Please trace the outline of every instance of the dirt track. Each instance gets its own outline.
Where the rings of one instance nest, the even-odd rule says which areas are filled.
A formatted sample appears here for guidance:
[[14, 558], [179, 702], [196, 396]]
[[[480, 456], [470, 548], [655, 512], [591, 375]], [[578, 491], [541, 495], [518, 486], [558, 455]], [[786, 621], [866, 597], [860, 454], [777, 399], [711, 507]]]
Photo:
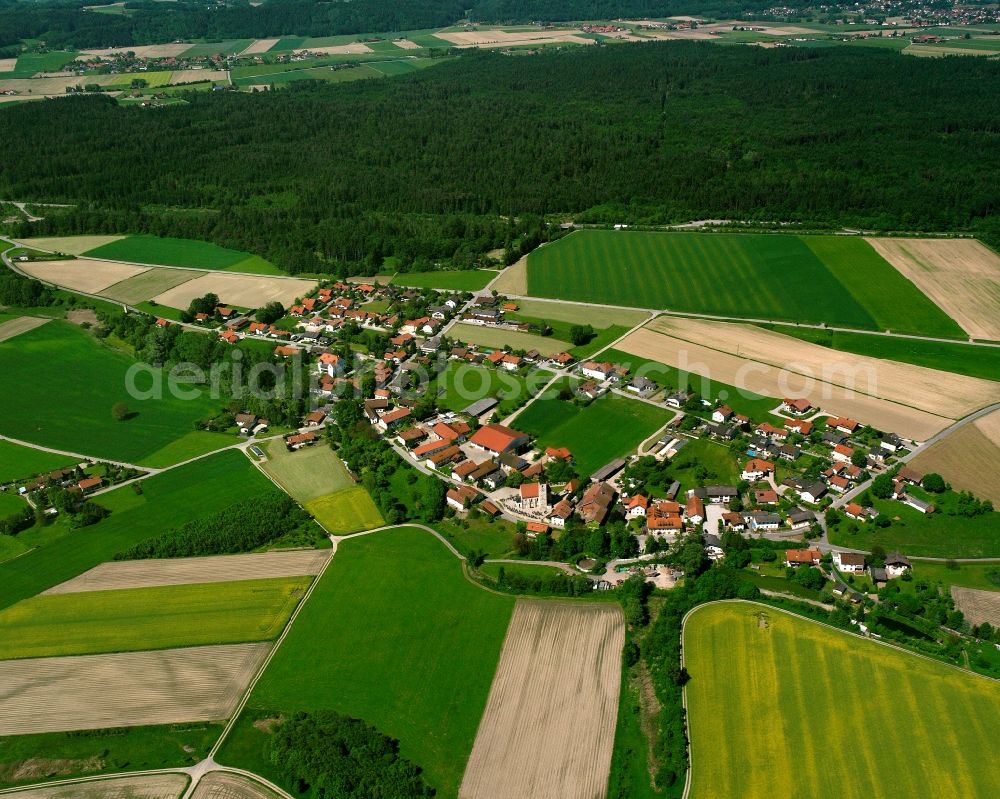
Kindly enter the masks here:
[[118, 778], [71, 785], [31, 788], [11, 794], [14, 799], [177, 799], [183, 792], [189, 779], [183, 774], [162, 774], [154, 775]]
[[497, 671], [459, 794], [462, 799], [598, 799], [605, 796], [617, 715], [624, 627], [620, 609], [615, 605], [584, 605], [545, 601], [519, 600], [509, 627]]
[[1000, 256], [974, 239], [888, 239], [868, 238], [867, 240], [875, 250], [957, 322], [971, 337], [992, 340], [1000, 340]]
[[208, 583], [312, 575], [318, 574], [332, 550], [298, 550], [292, 551], [191, 558], [108, 562], [97, 566], [75, 578], [47, 590], [42, 594], [58, 594], [171, 585]]
[[201, 780], [190, 799], [278, 799], [278, 795], [264, 786], [238, 774], [215, 771], [207, 773]]
[[27, 332], [47, 323], [50, 319], [35, 317], [20, 317], [0, 323], [0, 342], [4, 342], [21, 334]]
[[0, 662], [0, 736], [58, 731], [227, 719], [238, 699], [269, 650], [270, 643], [228, 645], [103, 655], [17, 660]]
[[986, 621], [995, 627], [1000, 627], [1000, 592], [989, 591], [953, 586], [951, 592], [957, 608], [962, 611], [969, 624], [978, 625]]

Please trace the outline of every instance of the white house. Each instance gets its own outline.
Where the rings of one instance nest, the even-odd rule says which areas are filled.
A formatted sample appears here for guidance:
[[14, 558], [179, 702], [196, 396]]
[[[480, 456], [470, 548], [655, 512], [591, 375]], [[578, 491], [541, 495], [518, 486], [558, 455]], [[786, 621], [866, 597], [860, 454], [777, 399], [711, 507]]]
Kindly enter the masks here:
[[832, 557], [833, 563], [839, 571], [849, 573], [863, 573], [865, 569], [865, 556], [862, 554], [834, 551]]
[[608, 380], [613, 376], [614, 368], [612, 364], [608, 362], [599, 363], [594, 361], [586, 361], [581, 364], [581, 371], [584, 376], [601, 381]]
[[891, 580], [902, 576], [907, 572], [911, 570], [911, 565], [908, 559], [899, 553], [889, 553], [885, 560], [885, 570], [887, 575]]
[[773, 475], [775, 466], [772, 462], [755, 458], [747, 462], [741, 474], [741, 479], [751, 481], [757, 481]]

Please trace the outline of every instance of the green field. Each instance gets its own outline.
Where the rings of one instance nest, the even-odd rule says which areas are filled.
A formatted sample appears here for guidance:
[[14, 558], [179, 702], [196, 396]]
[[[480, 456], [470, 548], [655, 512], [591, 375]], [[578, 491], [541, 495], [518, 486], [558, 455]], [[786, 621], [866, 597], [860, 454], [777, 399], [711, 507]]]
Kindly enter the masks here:
[[[408, 74], [442, 62], [447, 59], [411, 58], [403, 58], [391, 60], [372, 62], [369, 66], [387, 76], [394, 76]], [[396, 54], [401, 50], [393, 44], [386, 43]]]
[[[682, 483], [679, 496], [684, 496], [687, 490], [705, 485], [737, 485], [740, 481], [740, 476], [742, 465], [741, 459], [726, 446], [707, 439], [688, 439], [684, 448], [672, 459], [668, 472], [669, 477]], [[707, 475], [701, 479], [697, 478], [701, 471], [706, 469]]]
[[994, 742], [1000, 733], [1000, 684], [758, 604], [720, 603], [700, 607], [686, 620], [683, 636], [685, 664], [690, 677], [686, 690], [692, 763], [691, 796], [754, 799], [797, 796], [818, 799], [864, 799], [877, 796], [993, 797], [1000, 794], [1000, 771], [993, 767]]
[[40, 753], [44, 753], [47, 760], [44, 779], [68, 778], [76, 776], [192, 766], [204, 759], [221, 732], [221, 724], [208, 722], [130, 727], [0, 737], [0, 787], [36, 783], [43, 779], [42, 775], [33, 776], [32, 763], [38, 763]]
[[[58, 449], [138, 463], [191, 432], [194, 420], [218, 413], [220, 403], [205, 397], [187, 400], [172, 396], [164, 383], [162, 399], [132, 399], [127, 389], [127, 373], [135, 360], [100, 343], [89, 332], [69, 323], [54, 321], [0, 344], [0, 383], [4, 396], [4, 412], [0, 417], [0, 433]], [[111, 412], [113, 404], [124, 400], [134, 416], [122, 422], [114, 419]], [[58, 394], [53, 394], [53, 384], [40, 369], [43, 365], [59, 369]], [[223, 446], [219, 437], [197, 439], [204, 453]], [[149, 390], [153, 378], [145, 372], [135, 379], [137, 389]], [[194, 447], [186, 447], [181, 460], [198, 453]]]
[[784, 325], [760, 325], [768, 329], [840, 351], [903, 362], [984, 379], [1000, 380], [1000, 347], [982, 346], [959, 343], [928, 341], [870, 334], [822, 330]]
[[17, 445], [5, 440], [0, 440], [0, 483], [5, 483], [12, 480], [28, 478], [44, 472], [48, 472], [64, 467], [75, 465], [78, 460], [69, 456], [59, 455]]
[[76, 58], [77, 54], [75, 51], [55, 51], [46, 53], [27, 53], [19, 56], [12, 76], [18, 78], [25, 78], [30, 77], [39, 72], [53, 72], [58, 71], [65, 65]]
[[0, 535], [0, 563], [13, 559], [27, 552], [29, 548], [15, 537], [6, 535]]
[[640, 443], [668, 422], [672, 413], [647, 403], [614, 395], [607, 395], [584, 407], [555, 399], [542, 399], [535, 401], [512, 422], [515, 428], [536, 437], [538, 447], [567, 447], [573, 455], [577, 472], [585, 478], [615, 458], [622, 457], [635, 450]]
[[283, 274], [280, 269], [260, 257], [207, 242], [149, 235], [133, 235], [88, 251], [84, 254], [89, 257], [156, 265], [279, 275]]
[[305, 503], [304, 507], [327, 531], [335, 535], [340, 535], [372, 529], [383, 525], [384, 521], [377, 507], [366, 489], [362, 485], [342, 489]]
[[452, 291], [465, 291], [474, 292], [483, 289], [489, 282], [497, 277], [499, 273], [494, 271], [478, 269], [474, 270], [397, 273], [390, 282], [394, 285]]
[[545, 358], [560, 352], [569, 350], [573, 347], [569, 342], [552, 337], [505, 329], [465, 323], [457, 323], [449, 330], [449, 337], [468, 344], [495, 349], [502, 349], [508, 347], [513, 350], [525, 351], [536, 350]]
[[146, 71], [148, 72], [125, 73], [116, 76], [110, 86], [117, 89], [130, 87], [133, 80], [144, 80], [149, 88], [155, 88], [168, 85], [172, 76], [172, 71]]
[[[417, 528], [403, 528], [344, 541], [251, 696], [243, 720], [301, 710], [333, 709], [363, 720], [400, 741], [401, 754], [423, 768], [428, 782], [437, 789], [439, 798], [455, 797], [486, 701], [514, 603], [513, 598], [488, 593], [464, 578], [460, 562], [433, 536]], [[245, 767], [282, 782], [261, 752], [266, 735], [249, 723], [240, 723], [219, 754], [219, 762]]]
[[[875, 499], [874, 506], [880, 513], [884, 513], [893, 521], [888, 528], [878, 528], [872, 523], [858, 525], [858, 532], [850, 534], [846, 520], [836, 527], [830, 529], [830, 542], [836, 545], [869, 550], [875, 545], [881, 545], [888, 551], [899, 551], [911, 556], [945, 558], [1000, 558], [1000, 513], [994, 512], [972, 517], [954, 516], [939, 512], [927, 515], [896, 501]], [[948, 500], [946, 496], [932, 496], [929, 500], [939, 507]]]
[[472, 553], [482, 553], [491, 558], [505, 558], [513, 555], [514, 537], [515, 529], [512, 523], [499, 519], [491, 521], [481, 517], [477, 518], [471, 517], [465, 520], [445, 518], [434, 523], [434, 528], [446, 538], [459, 551], [468, 556]]
[[939, 582], [948, 586], [953, 585], [984, 590], [1000, 591], [1000, 560], [975, 563], [960, 563], [950, 564], [913, 560], [914, 581]]
[[[5, 518], [21, 511], [28, 507], [26, 500], [22, 499], [19, 495], [12, 490], [0, 492], [0, 519]], [[4, 536], [0, 537], [4, 540], [9, 539], [13, 540], [11, 536]]]
[[328, 66], [309, 67], [290, 70], [285, 70], [259, 75], [234, 79], [234, 83], [238, 86], [265, 85], [273, 84], [277, 86], [298, 80], [320, 80], [330, 82], [347, 82], [360, 79], [383, 77], [383, 73], [366, 64], [358, 64], [347, 68], [333, 69]]
[[4, 608], [78, 575], [137, 543], [194, 519], [209, 515], [253, 496], [271, 485], [240, 451], [226, 451], [142, 481], [142, 494], [137, 494], [130, 485], [99, 496], [99, 503], [112, 511], [109, 517], [94, 525], [74, 531], [58, 522], [51, 527], [25, 531], [16, 539], [27, 546], [38, 546], [36, 550], [13, 561], [0, 565], [0, 608]]
[[336, 491], [354, 486], [354, 482], [345, 465], [325, 442], [290, 453], [281, 439], [275, 439], [264, 445], [268, 458], [261, 464], [265, 471], [288, 493], [299, 502], [304, 504]]
[[0, 612], [0, 659], [14, 659], [106, 653], [271, 640], [279, 634], [310, 583], [309, 577], [293, 577], [48, 595], [27, 599]]
[[811, 322], [866, 329], [880, 329], [965, 338], [959, 327], [861, 239], [849, 237], [744, 234], [662, 233], [591, 230], [578, 232], [534, 252], [528, 259], [529, 294], [585, 302], [656, 308], [746, 318]]
[[595, 307], [563, 302], [533, 299], [517, 299], [518, 310], [515, 314], [545, 320], [551, 323], [562, 322], [572, 324], [590, 324], [596, 329], [602, 329], [614, 326], [632, 327], [649, 319], [650, 315], [646, 312], [634, 311], [623, 308]]
[[[781, 403], [777, 398], [764, 397], [720, 382], [707, 380], [696, 374], [689, 374], [684, 382], [690, 382], [692, 389], [713, 403], [717, 401], [726, 403], [737, 413], [741, 413], [758, 422], [767, 421], [777, 422], [778, 418], [770, 413]], [[626, 366], [631, 370], [630, 377], [640, 373], [671, 392], [681, 389], [682, 378], [677, 368], [614, 349], [610, 349], [601, 354], [601, 359]], [[710, 416], [710, 409], [706, 408], [703, 415]]]
[[449, 361], [445, 369], [438, 375], [428, 390], [435, 393], [438, 408], [459, 412], [478, 400], [488, 397], [500, 398], [499, 416], [513, 411], [532, 393], [536, 393], [549, 380], [549, 373], [538, 371], [530, 372], [528, 377], [506, 371], [458, 361]]
[[133, 304], [145, 302], [154, 297], [189, 280], [202, 276], [201, 272], [176, 268], [150, 269], [102, 290], [102, 295], [119, 302]]
[[198, 56], [209, 56], [217, 54], [233, 54], [241, 52], [254, 43], [255, 39], [236, 39], [232, 40], [225, 40], [214, 42], [197, 43], [185, 51], [182, 55], [187, 57]]

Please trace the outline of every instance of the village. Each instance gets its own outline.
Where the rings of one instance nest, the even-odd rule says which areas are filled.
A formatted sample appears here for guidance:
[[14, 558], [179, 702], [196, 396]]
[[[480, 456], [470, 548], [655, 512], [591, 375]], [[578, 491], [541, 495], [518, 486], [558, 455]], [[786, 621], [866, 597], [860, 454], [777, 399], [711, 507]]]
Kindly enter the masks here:
[[[919, 487], [923, 477], [905, 464], [917, 443], [826, 412], [802, 398], [784, 398], [763, 421], [735, 411], [727, 403], [706, 401], [690, 387], [664, 386], [629, 365], [590, 358], [579, 361], [569, 352], [475, 346], [455, 338], [455, 324], [524, 332], [529, 326], [515, 318], [518, 305], [495, 293], [449, 293], [364, 282], [335, 281], [285, 309], [256, 314], [267, 322], [224, 305], [192, 315], [192, 324], [212, 330], [227, 344], [246, 340], [271, 342], [276, 361], [299, 358], [310, 364], [312, 405], [299, 430], [285, 436], [291, 450], [322, 444], [334, 403], [345, 396], [360, 398], [369, 425], [411, 466], [446, 483], [448, 511], [461, 518], [471, 513], [512, 523], [528, 538], [559, 537], [568, 526], [602, 527], [617, 518], [634, 538], [634, 554], [597, 565], [594, 587], [612, 587], [638, 571], [658, 585], [670, 586], [681, 574], [655, 561], [686, 534], [700, 530], [709, 559], [723, 558], [722, 537], [727, 533], [779, 542], [811, 541], [809, 549], [787, 551], [788, 567], [824, 562], [841, 593], [850, 594], [840, 578], [869, 573], [874, 583], [900, 576], [897, 562], [867, 563], [864, 553], [841, 551], [826, 540], [827, 524], [884, 525], [889, 520], [868, 502], [873, 479], [891, 479], [891, 499], [927, 515], [935, 510]], [[517, 377], [542, 388], [562, 380], [572, 387], [572, 403], [586, 405], [608, 396], [653, 404], [671, 413], [671, 418], [641, 454], [626, 451], [594, 471], [578, 475], [573, 452], [565, 446], [543, 446], [516, 426], [522, 404], [550, 401], [551, 393], [532, 388], [512, 413], [496, 383], [479, 381], [480, 390], [460, 406], [439, 407], [445, 376], [457, 368]], [[659, 487], [646, 479], [651, 471], [669, 469], [695, 441], [737, 451], [742, 457], [738, 479], [726, 484], [672, 480]], [[244, 413], [236, 418], [242, 436], [266, 433], [268, 421]], [[584, 558], [581, 569], [598, 563]]]

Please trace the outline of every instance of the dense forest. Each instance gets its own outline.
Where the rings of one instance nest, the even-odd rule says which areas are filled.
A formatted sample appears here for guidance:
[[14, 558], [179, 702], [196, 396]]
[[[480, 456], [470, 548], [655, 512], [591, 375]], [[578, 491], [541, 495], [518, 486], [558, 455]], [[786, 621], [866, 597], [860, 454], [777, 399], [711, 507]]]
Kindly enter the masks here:
[[[22, 40], [44, 39], [50, 47], [93, 48], [169, 42], [178, 39], [207, 39], [256, 38], [287, 35], [314, 36], [415, 30], [444, 27], [465, 20], [487, 23], [502, 23], [658, 17], [680, 14], [732, 16], [744, 13], [760, 13], [774, 5], [766, 0], [392, 0], [356, 0], [332, 3], [319, 0], [272, 0], [255, 6], [244, 0], [213, 4], [182, 0], [167, 4], [156, 0], [125, 0], [127, 14], [111, 15], [85, 10], [86, 6], [99, 5], [92, 0], [0, 0], [0, 47], [17, 44]], [[803, 0], [786, 0], [783, 9], [811, 6]]]
[[566, 50], [519, 58], [478, 51], [410, 77], [337, 85], [303, 82], [286, 91], [256, 94], [190, 94], [189, 105], [149, 110], [120, 107], [110, 98], [83, 97], [17, 105], [1, 114], [0, 196], [78, 203], [77, 209], [31, 228], [34, 234], [127, 231], [205, 238], [261, 254], [291, 271], [376, 269], [386, 255], [469, 264], [474, 253], [528, 236], [541, 239], [540, 218], [659, 224], [702, 218], [800, 222], [811, 227], [974, 231], [989, 239], [999, 239], [1000, 99], [1000, 63], [979, 59], [917, 59], [883, 51], [842, 48], [769, 50], [680, 42]]

